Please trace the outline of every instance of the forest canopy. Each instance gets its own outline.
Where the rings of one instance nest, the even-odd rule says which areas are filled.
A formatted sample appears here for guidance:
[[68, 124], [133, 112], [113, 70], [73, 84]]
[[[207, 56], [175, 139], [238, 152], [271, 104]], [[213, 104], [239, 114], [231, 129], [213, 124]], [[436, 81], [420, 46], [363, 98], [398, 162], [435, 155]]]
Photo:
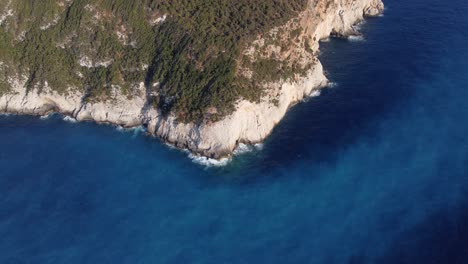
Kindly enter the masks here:
[[186, 122], [204, 119], [207, 108], [216, 108], [217, 114], [210, 118], [219, 118], [231, 112], [237, 99], [244, 98], [254, 101], [259, 100], [262, 91], [255, 83], [263, 80], [248, 81], [235, 77], [242, 48], [260, 34], [287, 22], [305, 8], [307, 0], [189, 0], [5, 0], [0, 2], [0, 61], [5, 64], [0, 70], [0, 93], [7, 90], [4, 80], [9, 71], [16, 71], [28, 78], [28, 89], [43, 89], [45, 84], [60, 92], [66, 92], [69, 87], [77, 87], [86, 91], [89, 100], [104, 100], [112, 91], [113, 87], [120, 87], [124, 93], [131, 96], [134, 85], [143, 82], [151, 90], [151, 103], [164, 113], [175, 113], [180, 121]]

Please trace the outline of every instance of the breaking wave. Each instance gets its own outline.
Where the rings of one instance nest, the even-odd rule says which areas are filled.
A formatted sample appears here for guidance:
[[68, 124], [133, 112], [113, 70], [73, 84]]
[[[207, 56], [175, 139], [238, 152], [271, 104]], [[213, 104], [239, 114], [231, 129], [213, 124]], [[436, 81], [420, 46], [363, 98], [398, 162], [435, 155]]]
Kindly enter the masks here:
[[42, 120], [46, 120], [50, 118], [53, 114], [48, 114], [40, 116], [41, 121]]
[[63, 122], [64, 121], [72, 123], [76, 123], [78, 121], [76, 119], [68, 116], [66, 116], [63, 118]]
[[360, 31], [362, 28], [364, 24], [365, 26], [366, 22], [364, 19], [363, 21], [362, 21], [358, 23], [351, 27], [356, 31]]
[[[228, 165], [233, 159], [231, 158], [223, 158], [219, 160], [209, 158], [191, 153], [187, 150], [182, 150], [187, 153], [188, 153], [188, 157], [195, 163], [207, 167], [223, 167]], [[252, 152], [262, 150], [264, 146], [262, 143], [254, 144], [248, 144], [240, 143], [234, 151], [232, 156], [238, 156]], [[169, 144], [165, 144], [171, 148], [176, 148]]]
[[117, 126], [116, 127], [117, 131], [124, 133], [130, 132], [128, 133], [133, 133], [133, 135], [136, 135], [144, 133], [148, 130], [142, 126], [140, 126], [128, 128], [119, 125]]
[[313, 91], [310, 95], [310, 97], [317, 97], [321, 95], [321, 90], [317, 90]]
[[222, 167], [228, 165], [231, 160], [230, 158], [225, 158], [218, 160], [200, 156], [191, 153], [187, 156], [195, 163], [203, 166], [210, 167]]
[[352, 35], [348, 37], [348, 40], [352, 42], [358, 42], [365, 41], [365, 40], [364, 36], [360, 35]]
[[254, 144], [248, 144], [240, 143], [235, 150], [234, 149], [233, 155], [236, 156], [248, 153], [255, 151], [262, 150], [264, 145], [262, 143]]

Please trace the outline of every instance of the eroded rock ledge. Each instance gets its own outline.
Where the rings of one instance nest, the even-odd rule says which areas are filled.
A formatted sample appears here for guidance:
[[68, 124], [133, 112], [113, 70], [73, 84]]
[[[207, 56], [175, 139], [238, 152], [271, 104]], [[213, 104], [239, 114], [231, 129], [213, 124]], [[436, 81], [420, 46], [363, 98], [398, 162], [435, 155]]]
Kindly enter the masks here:
[[[313, 56], [306, 56], [308, 60], [315, 60], [314, 65], [308, 70], [306, 75], [293, 81], [284, 81], [270, 85], [268, 95], [259, 103], [254, 103], [247, 101], [239, 101], [236, 110], [229, 116], [220, 121], [214, 123], [188, 124], [179, 123], [171, 116], [165, 118], [156, 110], [149, 106], [146, 88], [142, 83], [130, 99], [116, 91], [110, 99], [104, 102], [86, 102], [85, 95], [72, 89], [66, 94], [59, 94], [46, 87], [41, 92], [35, 91], [28, 92], [25, 88], [25, 80], [20, 76], [11, 76], [9, 81], [13, 90], [0, 97], [0, 112], [20, 114], [44, 115], [54, 111], [74, 118], [79, 121], [93, 121], [103, 123], [109, 123], [126, 127], [146, 126], [151, 134], [160, 138], [166, 142], [204, 156], [215, 158], [229, 156], [239, 143], [258, 143], [264, 140], [281, 120], [290, 107], [316, 91], [328, 85], [328, 81], [323, 72], [322, 64], [316, 59], [319, 47], [319, 40], [327, 38], [332, 34], [346, 36], [357, 34], [352, 25], [363, 20], [367, 16], [378, 16], [383, 10], [384, 6], [381, 0], [310, 0], [307, 8], [296, 20], [303, 29], [301, 37], [311, 40], [310, 46]], [[298, 51], [306, 53], [310, 51]]]

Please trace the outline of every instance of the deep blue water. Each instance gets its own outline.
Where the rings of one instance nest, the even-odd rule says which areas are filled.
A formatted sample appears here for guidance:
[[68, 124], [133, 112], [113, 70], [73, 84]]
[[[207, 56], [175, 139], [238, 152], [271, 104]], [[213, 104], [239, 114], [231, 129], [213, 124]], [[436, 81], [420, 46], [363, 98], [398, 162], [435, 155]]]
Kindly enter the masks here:
[[329, 76], [338, 85], [319, 96], [293, 108], [260, 150], [236, 158], [225, 168], [208, 168], [195, 164], [182, 152], [170, 149], [157, 140], [136, 132], [120, 132], [109, 126], [67, 123], [57, 116], [44, 120], [34, 117], [0, 116], [0, 263], [468, 263], [468, 16], [468, 3], [464, 0], [388, 0], [385, 16], [369, 20], [361, 27], [366, 41], [335, 40], [323, 44], [321, 57]]

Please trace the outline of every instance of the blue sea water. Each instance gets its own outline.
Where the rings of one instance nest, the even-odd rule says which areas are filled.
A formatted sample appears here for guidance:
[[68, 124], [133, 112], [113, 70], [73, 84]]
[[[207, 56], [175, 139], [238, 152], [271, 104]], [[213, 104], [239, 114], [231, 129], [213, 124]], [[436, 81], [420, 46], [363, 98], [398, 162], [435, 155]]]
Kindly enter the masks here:
[[209, 168], [192, 163], [185, 153], [172, 149], [138, 131], [119, 131], [112, 127], [86, 123], [68, 123], [57, 115], [44, 120], [34, 117], [0, 116], [0, 263], [468, 263], [468, 16], [468, 2], [464, 0], [387, 0], [385, 16], [368, 20], [362, 27], [365, 38], [361, 41], [334, 40], [323, 44], [321, 57], [330, 79], [337, 83], [336, 87], [323, 91], [322, 95], [294, 107], [261, 149], [236, 157], [227, 167]]

